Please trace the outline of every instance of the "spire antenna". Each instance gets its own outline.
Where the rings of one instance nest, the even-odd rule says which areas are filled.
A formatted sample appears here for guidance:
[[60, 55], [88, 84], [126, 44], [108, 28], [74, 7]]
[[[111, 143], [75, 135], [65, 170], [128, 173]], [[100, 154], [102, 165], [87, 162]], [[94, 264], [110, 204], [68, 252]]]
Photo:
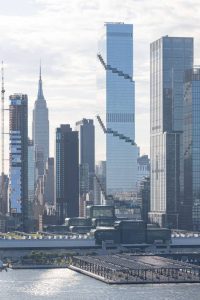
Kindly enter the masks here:
[[41, 81], [41, 58], [40, 61], [40, 67], [39, 78]]
[[45, 100], [43, 93], [42, 82], [42, 76], [41, 65], [41, 61], [40, 59], [39, 72], [39, 80], [38, 89], [38, 93], [37, 100]]
[[4, 83], [4, 65], [2, 60], [1, 73], [1, 81], [2, 86], [1, 91], [1, 204], [0, 210], [2, 210], [3, 201], [4, 197], [4, 96], [5, 92]]

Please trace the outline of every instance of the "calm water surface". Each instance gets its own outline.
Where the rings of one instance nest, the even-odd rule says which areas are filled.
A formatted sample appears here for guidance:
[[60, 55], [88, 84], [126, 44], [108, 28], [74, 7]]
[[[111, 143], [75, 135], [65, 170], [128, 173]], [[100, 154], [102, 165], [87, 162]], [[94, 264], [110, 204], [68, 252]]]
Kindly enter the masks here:
[[169, 300], [200, 300], [200, 284], [186, 284], [154, 285], [122, 285], [110, 286], [91, 278], [66, 269], [54, 269], [52, 270], [10, 270], [7, 272], [0, 272], [0, 299], [5, 300], [24, 300], [39, 299], [44, 300], [49, 299], [62, 300], [67, 299], [71, 300], [76, 299], [86, 300], [103, 299], [101, 300], [110, 299], [128, 299], [139, 300], [143, 299], [152, 300]]

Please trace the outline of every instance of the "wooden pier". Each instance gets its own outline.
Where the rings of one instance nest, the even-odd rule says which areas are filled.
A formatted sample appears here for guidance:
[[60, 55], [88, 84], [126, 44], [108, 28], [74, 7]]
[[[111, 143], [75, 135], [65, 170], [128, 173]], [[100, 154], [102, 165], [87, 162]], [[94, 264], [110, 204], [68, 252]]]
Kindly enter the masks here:
[[183, 262], [157, 256], [153, 256], [122, 254], [117, 255], [93, 256], [77, 256], [73, 257], [70, 267], [74, 270], [109, 284], [133, 284], [156, 283], [200, 283], [200, 267]]

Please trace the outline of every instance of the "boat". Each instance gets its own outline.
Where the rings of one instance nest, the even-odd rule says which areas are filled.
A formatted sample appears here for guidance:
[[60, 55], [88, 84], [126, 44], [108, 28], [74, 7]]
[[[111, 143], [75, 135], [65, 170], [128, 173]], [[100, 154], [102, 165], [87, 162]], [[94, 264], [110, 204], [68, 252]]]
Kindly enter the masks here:
[[7, 271], [7, 264], [4, 264], [0, 259], [0, 272], [4, 270]]

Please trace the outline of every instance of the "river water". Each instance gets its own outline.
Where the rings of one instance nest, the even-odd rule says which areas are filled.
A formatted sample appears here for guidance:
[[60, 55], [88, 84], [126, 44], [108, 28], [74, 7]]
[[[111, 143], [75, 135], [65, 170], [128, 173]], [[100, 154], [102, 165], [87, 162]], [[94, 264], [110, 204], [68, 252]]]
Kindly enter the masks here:
[[119, 300], [117, 299], [150, 300], [186, 300], [200, 300], [200, 284], [185, 284], [137, 285], [108, 285], [86, 276], [67, 269], [51, 269], [47, 270], [10, 270], [7, 272], [4, 271], [0, 273], [0, 300], [30, 300], [34, 299], [49, 300], [55, 299], [56, 300], [78, 300], [92, 300], [99, 299], [103, 300], [112, 299]]

